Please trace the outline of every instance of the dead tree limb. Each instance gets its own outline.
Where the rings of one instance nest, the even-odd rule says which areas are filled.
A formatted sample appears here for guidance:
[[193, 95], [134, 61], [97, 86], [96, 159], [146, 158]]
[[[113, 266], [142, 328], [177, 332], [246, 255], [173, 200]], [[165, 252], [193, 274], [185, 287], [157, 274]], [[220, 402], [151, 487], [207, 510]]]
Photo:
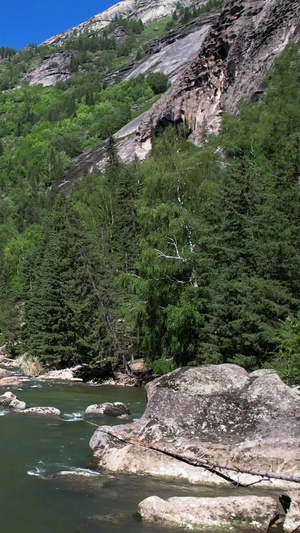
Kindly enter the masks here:
[[235, 486], [245, 486], [219, 470], [229, 471], [251, 475], [269, 479], [277, 479], [291, 482], [300, 483], [300, 476], [287, 474], [278, 472], [272, 472], [235, 466], [236, 465], [215, 462], [211, 462], [204, 458], [198, 459], [185, 455], [179, 454], [176, 452], [147, 443], [138, 439], [133, 439], [115, 432], [104, 431], [101, 427], [101, 431], [105, 432], [120, 441], [135, 445], [144, 447], [168, 456], [192, 466], [203, 468], [219, 476], [233, 484]]

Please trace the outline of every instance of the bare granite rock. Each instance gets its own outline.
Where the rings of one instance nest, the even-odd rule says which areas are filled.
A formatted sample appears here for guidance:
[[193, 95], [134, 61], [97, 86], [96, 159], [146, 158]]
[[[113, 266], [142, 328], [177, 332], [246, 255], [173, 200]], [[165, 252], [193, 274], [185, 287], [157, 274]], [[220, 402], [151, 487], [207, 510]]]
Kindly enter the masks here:
[[[143, 417], [133, 424], [116, 427], [99, 427], [90, 441], [90, 445], [99, 464], [108, 470], [141, 473], [186, 479], [192, 482], [219, 483], [227, 483], [215, 472], [213, 473], [204, 468], [195, 468], [146, 446], [151, 445], [193, 458], [205, 458], [212, 463], [228, 464], [233, 463], [238, 467], [245, 467], [251, 469], [287, 472], [291, 470], [295, 474], [300, 474], [299, 464], [300, 456], [299, 442], [300, 436], [300, 398], [292, 389], [286, 386], [272, 370], [249, 374], [237, 365], [224, 364], [190, 368], [181, 368], [147, 384], [148, 403]], [[250, 483], [260, 480], [259, 476], [233, 473], [226, 470], [222, 471], [242, 483]], [[264, 480], [265, 485], [272, 482], [272, 486], [289, 486], [288, 482], [279, 482]]]
[[209, 532], [210, 530], [214, 532], [220, 531], [225, 532], [246, 530], [266, 532], [271, 520], [276, 513], [278, 504], [275, 498], [268, 497], [248, 496], [224, 497], [208, 498], [210, 497], [174, 497], [164, 500], [156, 496], [151, 496], [140, 503], [138, 507], [138, 513], [143, 521], [148, 522], [154, 522], [163, 525], [181, 527], [187, 529]]
[[82, 382], [83, 380], [82, 378], [76, 377], [76, 372], [83, 367], [81, 366], [83, 365], [77, 365], [77, 366], [70, 368], [58, 370], [52, 370], [47, 373], [39, 376], [39, 379], [69, 381]]

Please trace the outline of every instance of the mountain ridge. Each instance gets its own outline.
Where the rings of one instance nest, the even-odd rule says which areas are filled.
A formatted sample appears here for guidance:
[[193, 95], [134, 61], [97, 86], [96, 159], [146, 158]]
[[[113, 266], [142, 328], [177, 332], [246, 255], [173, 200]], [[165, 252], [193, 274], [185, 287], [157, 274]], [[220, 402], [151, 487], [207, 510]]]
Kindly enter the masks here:
[[[106, 10], [88, 19], [82, 23], [66, 31], [56, 35], [48, 39], [42, 44], [47, 45], [57, 45], [61, 44], [75, 35], [83, 33], [90, 33], [97, 32], [108, 26], [111, 21], [118, 17], [134, 18], [142, 20], [143, 23], [147, 24], [151, 22], [155, 22], [171, 14], [176, 8], [179, 0], [166, 0], [162, 3], [157, 0], [151, 0], [147, 2], [144, 0], [124, 0], [112, 6]], [[194, 0], [181, 0], [180, 3], [183, 6], [188, 7], [194, 4]], [[202, 0], [196, 4], [203, 5], [207, 2]]]

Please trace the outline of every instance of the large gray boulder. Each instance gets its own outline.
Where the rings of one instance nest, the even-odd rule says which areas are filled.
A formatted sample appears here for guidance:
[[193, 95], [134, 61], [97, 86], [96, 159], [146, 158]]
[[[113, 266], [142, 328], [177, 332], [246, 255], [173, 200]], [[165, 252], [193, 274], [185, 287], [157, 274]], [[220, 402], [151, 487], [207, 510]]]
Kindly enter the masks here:
[[[237, 365], [224, 364], [179, 369], [152, 382], [147, 385], [148, 402], [146, 410], [141, 420], [133, 424], [111, 428], [101, 427], [97, 429], [91, 440], [90, 445], [100, 465], [114, 471], [125, 471], [182, 478], [195, 482], [215, 483], [217, 475], [202, 468], [196, 468], [185, 464], [145, 446], [149, 444], [196, 458], [203, 457], [214, 463], [233, 463], [237, 466], [274, 471], [292, 471], [299, 475], [300, 450], [298, 445], [300, 436], [300, 398], [292, 389], [286, 386], [273, 370], [263, 370], [249, 374]], [[252, 476], [235, 476], [241, 482], [250, 483], [259, 479]]]

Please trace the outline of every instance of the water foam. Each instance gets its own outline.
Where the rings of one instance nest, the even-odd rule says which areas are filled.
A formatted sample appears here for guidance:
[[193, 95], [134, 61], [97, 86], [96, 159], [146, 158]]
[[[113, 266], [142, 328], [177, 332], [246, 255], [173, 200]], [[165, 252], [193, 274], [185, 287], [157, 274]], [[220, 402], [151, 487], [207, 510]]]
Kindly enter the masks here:
[[83, 420], [83, 412], [74, 412], [72, 413], [66, 413], [64, 414], [64, 418], [66, 422], [75, 422], [81, 420]]

